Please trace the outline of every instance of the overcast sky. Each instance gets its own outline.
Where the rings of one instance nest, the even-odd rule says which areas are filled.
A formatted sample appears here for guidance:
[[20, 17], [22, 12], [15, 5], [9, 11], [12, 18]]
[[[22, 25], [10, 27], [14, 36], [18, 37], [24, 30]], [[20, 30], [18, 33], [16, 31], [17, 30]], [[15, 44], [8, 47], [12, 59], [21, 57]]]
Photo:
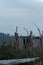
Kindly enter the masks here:
[[38, 35], [38, 33], [37, 29], [34, 24], [35, 22], [36, 24], [40, 29], [42, 32], [43, 28], [43, 0], [0, 0], [0, 32], [7, 33], [14, 34], [15, 30], [16, 30], [16, 26], [18, 26], [18, 31], [19, 35], [26, 35], [27, 34], [25, 30], [24, 31], [24, 26], [28, 31], [32, 30], [34, 35]]

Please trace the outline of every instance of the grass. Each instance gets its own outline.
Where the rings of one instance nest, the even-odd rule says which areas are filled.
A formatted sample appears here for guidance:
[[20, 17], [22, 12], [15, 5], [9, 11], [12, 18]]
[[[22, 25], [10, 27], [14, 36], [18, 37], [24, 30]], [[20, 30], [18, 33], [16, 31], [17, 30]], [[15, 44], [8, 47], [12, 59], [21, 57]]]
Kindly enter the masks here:
[[14, 59], [23, 58], [27, 58], [32, 57], [30, 58], [35, 57], [40, 57], [40, 58], [43, 62], [43, 48], [35, 49], [37, 48], [29, 49], [21, 49], [23, 50], [13, 48], [11, 47], [2, 46], [0, 49], [0, 60], [3, 59]]

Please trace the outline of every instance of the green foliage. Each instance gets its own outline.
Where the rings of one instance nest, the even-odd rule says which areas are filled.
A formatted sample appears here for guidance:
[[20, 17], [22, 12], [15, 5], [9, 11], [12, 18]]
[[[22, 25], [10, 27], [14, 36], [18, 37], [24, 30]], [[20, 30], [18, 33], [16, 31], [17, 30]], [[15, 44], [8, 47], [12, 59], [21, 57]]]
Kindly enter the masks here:
[[25, 63], [25, 65], [35, 65], [35, 63], [33, 62], [28, 62], [30, 63]]
[[20, 58], [27, 58], [32, 57], [30, 58], [35, 57], [40, 57], [41, 60], [43, 60], [43, 49], [34, 49], [36, 48], [32, 49], [21, 49], [23, 50], [12, 48], [12, 46], [7, 46], [3, 45], [2, 47], [1, 45], [0, 52], [0, 59], [13, 59], [17, 58], [15, 59]]

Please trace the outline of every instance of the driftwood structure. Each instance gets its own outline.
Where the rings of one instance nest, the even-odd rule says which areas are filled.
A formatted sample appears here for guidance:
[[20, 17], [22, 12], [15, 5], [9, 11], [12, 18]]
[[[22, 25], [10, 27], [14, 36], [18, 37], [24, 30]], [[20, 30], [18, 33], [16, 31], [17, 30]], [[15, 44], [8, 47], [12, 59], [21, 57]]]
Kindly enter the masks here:
[[14, 42], [16, 43], [13, 43], [17, 46], [15, 47], [21, 49], [28, 48], [42, 48], [43, 46], [43, 36], [39, 37], [41, 36], [34, 36], [32, 35], [32, 31], [30, 31], [30, 35], [28, 36], [19, 36], [18, 33], [15, 33], [15, 41]]
[[[26, 28], [24, 28], [27, 33], [27, 36], [19, 36], [17, 32], [18, 31], [18, 27], [16, 27], [15, 40], [14, 40], [14, 45], [16, 48], [19, 48], [19, 49], [24, 49], [24, 48], [43, 48], [43, 36], [42, 33], [40, 32], [40, 30], [36, 24], [35, 25], [39, 33], [39, 36], [33, 36], [33, 34], [32, 31], [30, 31], [30, 35], [28, 31]], [[29, 34], [29, 35], [28, 35]]]

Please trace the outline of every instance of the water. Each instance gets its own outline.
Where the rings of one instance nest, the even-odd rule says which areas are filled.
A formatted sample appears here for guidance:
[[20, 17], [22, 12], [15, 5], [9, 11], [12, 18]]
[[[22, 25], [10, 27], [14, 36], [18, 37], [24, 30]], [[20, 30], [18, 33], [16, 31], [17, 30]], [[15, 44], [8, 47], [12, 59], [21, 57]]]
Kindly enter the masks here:
[[9, 65], [8, 64], [10, 65], [13, 64], [11, 65], [15, 64], [19, 64], [28, 62], [32, 61], [36, 61], [34, 60], [39, 59], [38, 57], [36, 58], [28, 58], [22, 59], [18, 59], [6, 60], [0, 60], [0, 64], [2, 64], [7, 65], [5, 64]]

